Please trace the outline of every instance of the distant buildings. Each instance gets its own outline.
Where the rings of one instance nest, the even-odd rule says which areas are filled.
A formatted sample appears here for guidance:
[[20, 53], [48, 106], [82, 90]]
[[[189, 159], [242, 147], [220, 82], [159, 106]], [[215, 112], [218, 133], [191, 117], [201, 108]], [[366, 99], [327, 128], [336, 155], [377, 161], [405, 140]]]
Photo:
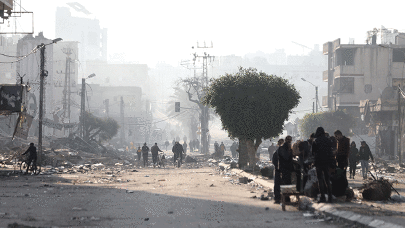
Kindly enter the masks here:
[[58, 7], [56, 11], [55, 32], [55, 36], [63, 38], [64, 41], [75, 41], [79, 42], [79, 46], [80, 52], [78, 58], [83, 63], [89, 60], [96, 60], [107, 61], [107, 28], [101, 28], [100, 25], [99, 20], [82, 17], [74, 17], [72, 16], [69, 8], [65, 7]]

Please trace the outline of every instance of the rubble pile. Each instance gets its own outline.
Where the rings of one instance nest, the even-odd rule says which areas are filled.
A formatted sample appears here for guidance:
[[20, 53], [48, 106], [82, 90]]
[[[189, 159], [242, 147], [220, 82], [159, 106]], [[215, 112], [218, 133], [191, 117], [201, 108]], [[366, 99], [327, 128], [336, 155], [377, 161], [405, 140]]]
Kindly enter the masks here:
[[363, 199], [375, 201], [385, 201], [389, 199], [391, 195], [391, 185], [388, 181], [388, 180], [381, 178], [382, 179], [370, 181], [364, 184], [361, 188], [363, 191], [362, 193]]

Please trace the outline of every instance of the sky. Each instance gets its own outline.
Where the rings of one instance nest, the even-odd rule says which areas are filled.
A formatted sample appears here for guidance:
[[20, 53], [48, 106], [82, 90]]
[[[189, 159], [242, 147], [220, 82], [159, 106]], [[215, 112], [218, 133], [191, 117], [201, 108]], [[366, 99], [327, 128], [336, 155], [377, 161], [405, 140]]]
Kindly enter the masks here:
[[[129, 0], [115, 1], [81, 0], [79, 3], [92, 13], [89, 17], [99, 19], [102, 27], [108, 28], [108, 55], [123, 54], [128, 62], [147, 64], [152, 67], [158, 62], [165, 62], [176, 66], [183, 60], [190, 59], [193, 51], [191, 47], [206, 41], [207, 45], [213, 44], [214, 48], [205, 50], [210, 54], [217, 56], [233, 54], [243, 56], [248, 53], [259, 51], [271, 53], [278, 49], [285, 49], [286, 53], [292, 55], [299, 55], [306, 54], [311, 51], [291, 42], [293, 41], [302, 44], [313, 49], [314, 44], [319, 44], [321, 49], [323, 43], [341, 38], [341, 43], [348, 43], [349, 38], [354, 38], [356, 44], [365, 43], [366, 32], [382, 25], [388, 28], [394, 28], [404, 32], [405, 25], [402, 21], [403, 9], [405, 2], [387, 0], [383, 2], [358, 0], [324, 1], [296, 1], [251, 0], [247, 1], [215, 0], [198, 1], [190, 0]], [[55, 17], [56, 7], [66, 6], [69, 1], [61, 0], [21, 0], [21, 4], [25, 10], [34, 12], [34, 25], [35, 35], [42, 30], [47, 38], [55, 38]]]

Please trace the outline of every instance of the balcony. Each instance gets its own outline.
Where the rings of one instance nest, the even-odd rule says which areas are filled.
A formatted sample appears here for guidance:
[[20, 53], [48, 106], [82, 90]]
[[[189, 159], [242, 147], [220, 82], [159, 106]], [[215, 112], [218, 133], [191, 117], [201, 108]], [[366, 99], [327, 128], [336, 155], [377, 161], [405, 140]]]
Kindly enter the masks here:
[[328, 82], [328, 70], [324, 71], [323, 72], [323, 80], [324, 82]]
[[333, 74], [334, 78], [346, 76], [353, 77], [364, 77], [364, 74], [358, 70], [355, 65], [341, 65], [334, 68], [334, 72]]

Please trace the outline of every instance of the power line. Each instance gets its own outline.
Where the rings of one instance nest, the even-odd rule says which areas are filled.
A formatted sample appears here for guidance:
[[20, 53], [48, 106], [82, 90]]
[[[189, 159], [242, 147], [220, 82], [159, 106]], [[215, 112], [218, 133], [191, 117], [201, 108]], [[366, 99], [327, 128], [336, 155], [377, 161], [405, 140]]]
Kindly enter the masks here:
[[188, 112], [189, 111], [184, 111], [174, 116], [166, 118], [166, 119], [161, 120], [154, 122], [149, 123], [135, 124], [125, 124], [128, 125], [132, 125], [141, 126], [153, 124], [159, 123], [165, 121], [176, 117], [183, 114]]

